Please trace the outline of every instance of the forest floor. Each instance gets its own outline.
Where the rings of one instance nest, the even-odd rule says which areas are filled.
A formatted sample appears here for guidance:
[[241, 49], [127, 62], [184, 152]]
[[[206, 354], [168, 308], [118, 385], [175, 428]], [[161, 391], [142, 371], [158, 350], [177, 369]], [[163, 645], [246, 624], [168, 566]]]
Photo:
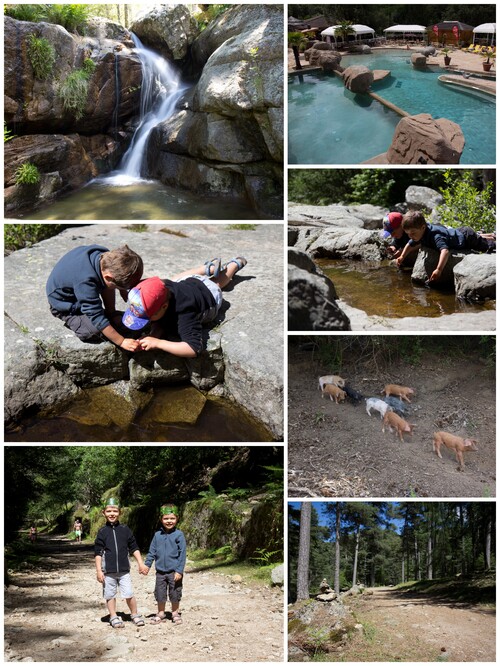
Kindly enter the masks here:
[[491, 607], [446, 600], [412, 592], [401, 593], [390, 587], [373, 588], [373, 595], [360, 595], [352, 599], [349, 604], [358, 622], [364, 625], [364, 632], [356, 635], [343, 648], [337, 659], [333, 654], [329, 654], [329, 660], [350, 662], [365, 661], [400, 661], [411, 662], [434, 661], [467, 662], [495, 662], [496, 639], [495, 626], [495, 611]]
[[40, 537], [37, 546], [42, 556], [36, 565], [29, 565], [21, 571], [10, 573], [11, 585], [6, 588], [4, 620], [5, 632], [5, 661], [78, 662], [275, 662], [283, 661], [283, 592], [279, 589], [209, 570], [186, 572], [181, 605], [184, 623], [174, 626], [169, 620], [156, 626], [149, 623], [156, 610], [154, 595], [154, 570], [146, 577], [138, 575], [136, 561], [131, 561], [132, 580], [139, 610], [147, 620], [145, 626], [138, 628], [132, 624], [125, 601], [118, 600], [118, 613], [125, 621], [124, 629], [111, 629], [101, 587], [96, 579], [92, 544], [78, 544], [60, 536]]
[[[389, 371], [381, 372], [352, 360], [344, 362], [341, 374], [352, 388], [362, 393], [364, 397], [378, 397], [385, 384], [394, 383], [415, 388], [407, 420], [416, 425], [412, 436], [405, 435], [405, 441], [401, 443], [396, 433], [383, 432], [379, 412], [372, 411], [371, 417], [367, 414], [365, 401], [336, 403], [327, 396], [323, 399], [318, 387], [318, 377], [335, 371], [318, 370], [318, 364], [311, 361], [311, 352], [289, 348], [288, 399], [289, 496], [297, 497], [495, 497], [495, 438], [496, 406], [494, 370], [482, 362], [460, 357], [445, 357], [427, 352], [418, 364], [399, 363], [392, 366]], [[442, 459], [438, 459], [432, 448], [433, 434], [437, 429], [477, 439], [478, 451], [464, 454], [465, 471], [460, 473], [454, 454], [445, 447], [441, 448]]]

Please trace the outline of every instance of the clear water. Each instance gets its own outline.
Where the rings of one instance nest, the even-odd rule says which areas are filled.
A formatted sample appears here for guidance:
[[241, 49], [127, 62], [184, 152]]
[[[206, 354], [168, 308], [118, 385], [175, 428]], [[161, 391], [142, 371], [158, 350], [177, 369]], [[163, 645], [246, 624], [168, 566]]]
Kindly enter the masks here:
[[[333, 75], [305, 74], [302, 83], [297, 75], [289, 78], [289, 163], [294, 164], [358, 164], [387, 150], [400, 117], [365, 95], [355, 95], [345, 90], [340, 79]], [[372, 69], [390, 70], [392, 75], [373, 85], [373, 91], [411, 114], [429, 113], [436, 118], [448, 118], [461, 126], [466, 141], [461, 164], [495, 164], [495, 119], [496, 105], [493, 97], [482, 93], [444, 84], [437, 80], [444, 71], [440, 69], [416, 70], [410, 64], [410, 57], [407, 51], [383, 51], [364, 56], [344, 56], [341, 65], [362, 64]]]
[[111, 177], [94, 181], [82, 189], [67, 196], [46, 207], [19, 217], [28, 220], [199, 220], [257, 219], [259, 217], [251, 207], [238, 202], [227, 202], [222, 200], [198, 197], [190, 193], [166, 186], [157, 181], [135, 180], [128, 185], [114, 186]]
[[457, 313], [473, 313], [495, 309], [495, 301], [488, 301], [481, 305], [465, 303], [456, 299], [454, 293], [416, 285], [411, 280], [411, 271], [399, 271], [393, 265], [367, 262], [335, 261], [324, 259], [317, 262], [325, 273], [334, 283], [338, 297], [351, 306], [364, 311], [368, 315], [376, 315], [390, 318], [413, 317], [437, 317]]
[[273, 436], [264, 426], [239, 407], [227, 401], [208, 399], [196, 423], [192, 424], [158, 423], [155, 419], [156, 400], [168, 393], [175, 394], [176, 388], [163, 388], [156, 391], [154, 401], [126, 427], [120, 428], [115, 425], [101, 425], [99, 412], [95, 414], [95, 423], [91, 417], [85, 423], [71, 418], [71, 407], [58, 416], [51, 418], [30, 417], [26, 419], [14, 430], [7, 430], [4, 436], [5, 442], [203, 442], [258, 442], [273, 441]]

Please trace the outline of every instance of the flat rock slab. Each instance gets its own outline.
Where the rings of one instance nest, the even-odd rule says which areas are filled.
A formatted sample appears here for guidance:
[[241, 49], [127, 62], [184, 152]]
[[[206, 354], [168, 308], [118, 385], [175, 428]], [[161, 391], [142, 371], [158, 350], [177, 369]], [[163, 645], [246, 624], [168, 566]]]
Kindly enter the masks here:
[[[223, 381], [228, 394], [271, 430], [278, 440], [283, 434], [283, 301], [284, 295], [283, 228], [281, 224], [234, 225], [218, 224], [159, 224], [147, 224], [146, 231], [137, 232], [145, 225], [104, 224], [73, 226], [54, 237], [5, 257], [4, 263], [5, 357], [5, 403], [7, 420], [19, 418], [29, 409], [44, 409], [87, 387], [103, 385], [130, 377], [130, 356], [109, 343], [84, 344], [50, 313], [45, 293], [45, 285], [50, 272], [60, 257], [78, 245], [99, 244], [111, 249], [126, 244], [143, 256], [145, 277], [157, 275], [168, 278], [220, 255], [224, 262], [239, 254], [248, 258], [248, 266], [238, 273], [229, 289], [224, 290], [224, 302], [216, 328], [208, 331], [208, 345], [222, 350], [224, 365]], [[173, 357], [177, 369], [173, 381], [203, 373], [204, 354], [198, 364]], [[117, 295], [117, 307], [124, 310], [124, 303]], [[52, 378], [49, 385], [44, 380], [50, 371]]]
[[391, 71], [389, 70], [383, 70], [375, 69], [377, 70], [373, 70], [373, 79], [374, 83], [376, 82], [384, 79], [391, 75]]

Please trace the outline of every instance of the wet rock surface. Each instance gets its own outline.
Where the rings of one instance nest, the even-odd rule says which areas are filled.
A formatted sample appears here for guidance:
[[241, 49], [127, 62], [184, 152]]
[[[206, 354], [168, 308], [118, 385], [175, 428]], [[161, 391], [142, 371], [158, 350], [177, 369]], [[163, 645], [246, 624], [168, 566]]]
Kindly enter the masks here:
[[[149, 225], [147, 232], [137, 233], [119, 225], [98, 225], [76, 226], [34, 246], [14, 253], [5, 259], [5, 419], [10, 422], [20, 419], [28, 410], [47, 412], [61, 406], [80, 394], [83, 388], [102, 386], [130, 379], [131, 389], [147, 390], [155, 385], [190, 381], [201, 390], [207, 390], [222, 383], [226, 395], [239, 403], [279, 439], [283, 433], [283, 296], [282, 225], [258, 225], [252, 230], [231, 229], [218, 225], [172, 225]], [[58, 320], [50, 314], [45, 294], [45, 283], [58, 258], [74, 247], [93, 243], [114, 249], [126, 243], [143, 257], [146, 276], [170, 277], [217, 255], [226, 260], [241, 254], [248, 259], [248, 266], [236, 276], [231, 287], [224, 291], [224, 301], [216, 329], [207, 329], [207, 351], [194, 360], [177, 358], [162, 352], [142, 352], [135, 357], [120, 350], [110, 343], [84, 344]], [[117, 297], [117, 307], [124, 310], [124, 304]]]

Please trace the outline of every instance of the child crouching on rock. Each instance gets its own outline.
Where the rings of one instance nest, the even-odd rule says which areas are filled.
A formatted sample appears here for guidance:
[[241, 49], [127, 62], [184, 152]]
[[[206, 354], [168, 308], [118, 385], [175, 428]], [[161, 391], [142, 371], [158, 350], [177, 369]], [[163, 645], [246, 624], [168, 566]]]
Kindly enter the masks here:
[[116, 322], [115, 297], [115, 290], [119, 289], [125, 299], [125, 293], [140, 281], [143, 271], [142, 258], [126, 245], [110, 252], [107, 248], [97, 245], [76, 247], [61, 258], [54, 267], [48, 279], [46, 288], [51, 314], [63, 321], [66, 327], [73, 331], [78, 338], [84, 342], [97, 343], [109, 340], [126, 351], [133, 352], [140, 349], [139, 342], [120, 333], [114, 326], [121, 328], [120, 316]]
[[162, 525], [161, 529], [156, 532], [151, 542], [148, 554], [145, 559], [146, 575], [154, 560], [156, 573], [155, 596], [158, 606], [157, 614], [151, 619], [151, 624], [158, 624], [166, 620], [165, 608], [167, 599], [171, 601], [172, 621], [175, 625], [182, 623], [179, 607], [182, 596], [182, 585], [186, 556], [186, 544], [183, 532], [177, 528], [179, 510], [173, 503], [160, 508], [160, 518]]
[[418, 250], [421, 246], [438, 250], [440, 254], [437, 266], [430, 276], [429, 281], [438, 281], [449, 258], [450, 251], [491, 253], [496, 251], [496, 242], [488, 235], [482, 235], [475, 232], [471, 227], [465, 226], [457, 228], [451, 228], [436, 224], [426, 223], [424, 215], [419, 211], [410, 211], [403, 216], [402, 226], [410, 239], [397, 261], [399, 267], [410, 253]]
[[144, 329], [149, 323], [154, 322], [149, 334], [141, 338], [138, 342], [143, 350], [159, 349], [180, 357], [195, 358], [203, 349], [203, 324], [215, 320], [222, 303], [222, 290], [230, 283], [235, 274], [247, 264], [247, 259], [239, 256], [230, 260], [222, 266], [220, 257], [209, 261], [203, 265], [179, 274], [171, 280], [154, 277], [143, 280], [129, 293], [126, 311], [122, 320], [125, 326], [134, 331]]
[[131, 613], [131, 619], [136, 626], [144, 626], [144, 619], [137, 611], [137, 602], [133, 594], [130, 572], [129, 554], [136, 559], [140, 573], [146, 575], [149, 570], [144, 564], [137, 544], [134, 535], [128, 527], [119, 523], [120, 510], [119, 503], [113, 497], [106, 501], [103, 513], [106, 519], [106, 525], [99, 530], [95, 540], [94, 550], [97, 580], [103, 584], [103, 593], [109, 613], [109, 621], [112, 628], [123, 628], [123, 622], [116, 612], [116, 600], [117, 590], [119, 586], [121, 597], [126, 600]]

